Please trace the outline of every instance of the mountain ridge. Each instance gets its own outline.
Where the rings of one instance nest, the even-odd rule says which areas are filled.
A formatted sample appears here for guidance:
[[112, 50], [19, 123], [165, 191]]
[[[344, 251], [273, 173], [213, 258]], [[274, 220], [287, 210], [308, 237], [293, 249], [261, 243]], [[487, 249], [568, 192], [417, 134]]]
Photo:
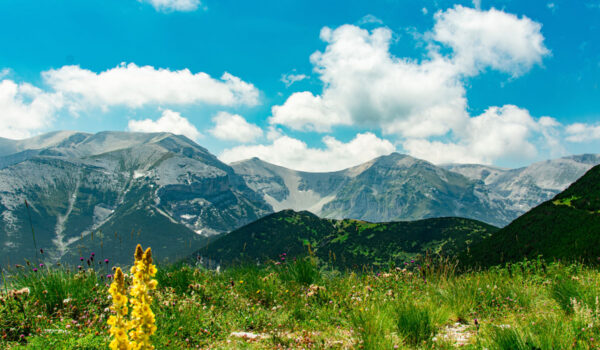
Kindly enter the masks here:
[[[321, 216], [340, 219], [345, 217], [375, 221], [413, 219], [449, 215], [464, 216], [482, 220], [503, 227], [532, 207], [550, 198], [566, 187], [594, 165], [600, 163], [600, 155], [579, 155], [566, 157], [535, 163], [529, 166], [516, 169], [506, 169], [482, 165], [449, 165], [437, 166], [431, 163], [394, 152], [387, 156], [382, 156], [356, 166], [333, 172], [310, 172], [298, 171], [263, 161], [257, 158], [231, 163], [232, 168], [245, 180], [248, 186], [260, 194], [276, 210], [290, 209], [299, 210], [308, 210]], [[392, 203], [399, 198], [380, 195], [381, 189], [392, 188], [394, 184], [390, 182], [376, 189], [366, 178], [361, 185], [360, 176], [375, 168], [388, 169], [390, 164], [397, 166], [397, 173], [419, 164], [421, 168], [410, 176], [416, 177], [426, 170], [430, 172], [430, 180], [420, 184], [412, 184], [413, 190], [421, 194], [421, 202], [433, 195], [431, 189], [436, 189], [438, 194], [447, 192], [452, 186], [439, 186], [450, 178], [462, 185], [459, 195], [469, 195], [471, 208], [460, 208], [462, 203], [453, 203], [446, 209], [442, 205], [430, 210], [425, 204], [423, 209], [399, 215], [389, 215], [385, 213], [386, 208], [382, 207], [380, 213], [364, 214], [379, 202]], [[542, 181], [546, 172], [559, 174], [560, 181], [552, 183]], [[352, 200], [373, 203], [370, 207], [352, 204]], [[456, 177], [452, 174], [459, 174], [465, 178]], [[400, 212], [397, 207], [391, 212]], [[395, 185], [402, 186], [402, 182]]]
[[452, 256], [499, 229], [479, 221], [455, 217], [433, 218], [414, 221], [375, 223], [350, 219], [338, 220], [321, 218], [308, 211], [283, 210], [266, 216], [256, 221], [218, 237], [193, 254], [191, 259], [195, 260], [202, 259], [205, 263], [227, 265], [263, 262], [288, 258], [297, 258], [311, 254], [339, 268], [353, 268], [371, 266], [378, 268], [394, 265], [399, 266], [425, 254]]
[[[513, 204], [533, 205], [557, 192], [556, 187], [546, 188], [533, 177], [548, 168], [552, 174], [562, 174], [559, 186], [599, 160], [598, 155], [581, 155], [543, 162], [531, 171], [498, 169], [497, 179], [506, 179], [507, 187], [486, 185], [479, 177], [483, 170], [470, 177], [413, 157], [396, 153], [376, 158], [348, 169], [323, 173], [300, 172], [264, 162], [256, 158], [227, 165], [203, 147], [183, 136], [170, 133], [99, 132], [94, 134], [72, 131], [58, 131], [23, 140], [0, 139], [0, 256], [13, 261], [34, 256], [34, 249], [25, 249], [30, 243], [31, 232], [28, 215], [31, 214], [39, 245], [59, 260], [71, 259], [86, 250], [99, 250], [103, 244], [133, 244], [134, 238], [127, 233], [142, 231], [140, 239], [162, 246], [156, 254], [169, 259], [203, 245], [206, 237], [231, 231], [275, 211], [286, 209], [308, 210], [330, 218], [349, 218], [383, 222], [445, 216], [464, 216], [503, 226], [521, 213], [524, 209]], [[90, 240], [93, 235], [103, 237], [101, 242]], [[511, 203], [511, 192], [521, 195]], [[171, 248], [160, 242], [178, 242]], [[24, 200], [30, 202], [30, 213], [25, 209]]]
[[551, 199], [537, 206], [488, 238], [475, 245], [468, 251], [462, 254], [460, 258], [464, 265], [479, 266], [483, 267], [521, 260], [525, 258], [535, 259], [539, 256], [547, 260], [560, 259], [573, 260], [596, 263], [600, 263], [600, 165], [594, 167], [566, 189]]

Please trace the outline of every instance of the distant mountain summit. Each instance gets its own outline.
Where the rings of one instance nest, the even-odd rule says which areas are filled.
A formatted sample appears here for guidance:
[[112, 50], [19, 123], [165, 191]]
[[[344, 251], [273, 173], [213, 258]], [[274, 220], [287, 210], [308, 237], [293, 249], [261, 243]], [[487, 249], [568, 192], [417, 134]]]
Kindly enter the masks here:
[[472, 246], [460, 259], [467, 265], [479, 265], [486, 266], [515, 261], [519, 261], [524, 258], [535, 259], [540, 255], [546, 259], [561, 259], [598, 262], [600, 258], [600, 166], [596, 166], [558, 195], [534, 208], [488, 238]]
[[591, 168], [600, 163], [600, 155], [594, 154], [585, 154], [566, 157], [538, 162], [526, 167], [515, 169], [503, 169], [479, 165], [450, 165], [444, 167], [450, 170], [461, 174], [471, 179], [481, 181], [488, 187], [493, 199], [505, 201], [507, 210], [520, 214], [541, 203], [553, 197], [567, 187]]
[[276, 210], [308, 210], [320, 216], [331, 218], [351, 218], [372, 221], [415, 220], [429, 217], [458, 216], [480, 220], [499, 226], [504, 226], [534, 206], [554, 196], [596, 164], [600, 164], [600, 155], [573, 156], [533, 164], [529, 167], [511, 170], [481, 165], [453, 165], [437, 166], [428, 162], [397, 153], [392, 153], [351, 168], [334, 172], [317, 173], [297, 171], [268, 163], [256, 158], [231, 164], [232, 168], [245, 180], [247, 185], [262, 196]]
[[38, 246], [44, 249], [55, 260], [68, 260], [92, 250], [98, 252], [104, 247], [109, 247], [112, 259], [120, 259], [121, 248], [127, 258], [137, 242], [152, 246], [158, 257], [171, 259], [197, 248], [208, 235], [229, 231], [273, 211], [271, 207], [245, 185], [244, 181], [227, 165], [188, 138], [167, 133], [149, 133], [103, 132], [95, 134], [60, 132], [21, 141], [2, 140], [0, 150], [5, 155], [0, 158], [0, 257], [17, 261], [35, 256], [28, 215], [24, 203], [28, 201]]

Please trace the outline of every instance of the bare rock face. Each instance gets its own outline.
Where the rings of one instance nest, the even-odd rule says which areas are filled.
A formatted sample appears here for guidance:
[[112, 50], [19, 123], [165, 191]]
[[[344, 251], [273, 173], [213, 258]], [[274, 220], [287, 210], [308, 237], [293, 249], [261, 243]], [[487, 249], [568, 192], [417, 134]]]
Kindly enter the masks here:
[[[24, 141], [0, 140], [0, 151], [5, 155], [0, 157], [0, 256], [7, 260], [18, 262], [35, 256], [29, 215], [34, 228], [38, 247], [44, 248], [46, 257], [56, 260], [71, 260], [90, 251], [110, 248], [113, 259], [128, 258], [137, 241], [156, 248], [158, 257], [172, 260], [201, 245], [210, 235], [229, 231], [271, 212], [272, 208], [259, 196], [228, 166], [187, 138], [166, 133], [147, 134], [143, 133], [107, 132], [95, 134], [63, 132]], [[29, 214], [25, 205], [26, 199], [30, 207]]]
[[600, 155], [594, 154], [585, 154], [566, 157], [538, 162], [526, 167], [515, 169], [503, 169], [480, 165], [447, 165], [447, 169], [461, 174], [471, 179], [483, 182], [488, 187], [493, 199], [504, 202], [507, 209], [514, 212], [519, 216], [539, 204], [552, 198], [578, 179], [594, 166], [600, 163]]
[[600, 155], [575, 156], [535, 163], [528, 167], [517, 169], [504, 169], [481, 165], [453, 165], [439, 166], [408, 156], [394, 153], [342, 171], [323, 173], [313, 173], [296, 171], [268, 163], [256, 158], [231, 164], [232, 168], [245, 180], [247, 185], [262, 196], [276, 211], [287, 209], [310, 211], [320, 216], [339, 219], [348, 218], [379, 222], [399, 220], [410, 220], [446, 216], [458, 216], [480, 220], [498, 226], [504, 226], [534, 206], [552, 197], [576, 180], [594, 165], [600, 163]]

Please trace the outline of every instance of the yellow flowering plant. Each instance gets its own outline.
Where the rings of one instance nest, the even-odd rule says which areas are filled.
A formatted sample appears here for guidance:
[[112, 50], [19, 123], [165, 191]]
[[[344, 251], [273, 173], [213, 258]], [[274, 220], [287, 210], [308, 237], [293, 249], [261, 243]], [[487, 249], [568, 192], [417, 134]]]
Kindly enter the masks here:
[[131, 344], [128, 338], [127, 333], [128, 321], [127, 323], [128, 307], [128, 302], [124, 280], [124, 275], [121, 269], [117, 268], [115, 273], [114, 280], [109, 289], [109, 292], [112, 297], [112, 302], [113, 304], [111, 308], [115, 315], [111, 315], [108, 320], [108, 325], [111, 325], [110, 333], [113, 338], [110, 344], [110, 348], [114, 350], [127, 350], [131, 349]]
[[[109, 289], [113, 302], [112, 309], [115, 315], [110, 316], [108, 323], [111, 327], [110, 332], [113, 339], [110, 344], [110, 348], [114, 350], [145, 350], [154, 349], [150, 339], [156, 330], [155, 321], [155, 316], [151, 309], [152, 298], [149, 292], [157, 288], [157, 281], [153, 279], [157, 271], [156, 267], [153, 263], [151, 249], [149, 248], [144, 252], [142, 248], [138, 243], [135, 253], [135, 262], [131, 269], [131, 273], [133, 277], [133, 282], [130, 292], [131, 300], [127, 299], [124, 276], [120, 268], [116, 269], [115, 278]], [[128, 320], [128, 302], [131, 302], [131, 314]]]
[[152, 299], [149, 293], [152, 290], [156, 289], [157, 281], [152, 279], [158, 271], [153, 263], [151, 249], [149, 248], [144, 252], [139, 244], [136, 249], [135, 258], [135, 263], [130, 270], [133, 277], [133, 285], [131, 291], [131, 297], [132, 310], [129, 335], [134, 344], [134, 349], [146, 350], [155, 348], [151, 345], [150, 336], [156, 331], [155, 320], [155, 316], [150, 307], [152, 302]]

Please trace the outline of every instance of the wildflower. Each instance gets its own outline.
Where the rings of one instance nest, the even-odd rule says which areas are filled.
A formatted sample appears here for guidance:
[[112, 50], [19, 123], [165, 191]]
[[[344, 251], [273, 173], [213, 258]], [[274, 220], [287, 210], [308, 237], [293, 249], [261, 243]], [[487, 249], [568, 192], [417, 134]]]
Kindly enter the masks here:
[[135, 253], [135, 262], [131, 269], [131, 273], [134, 277], [131, 292], [131, 299], [132, 309], [131, 320], [129, 325], [131, 330], [129, 334], [134, 345], [134, 349], [146, 350], [147, 349], [154, 349], [150, 340], [150, 336], [156, 331], [155, 320], [155, 316], [150, 307], [152, 303], [152, 298], [148, 292], [155, 289], [157, 285], [157, 281], [153, 279], [157, 271], [152, 259], [152, 253], [149, 247], [144, 253], [140, 245], [137, 245]]
[[83, 261], [85, 259], [82, 257], [80, 257], [80, 261]]
[[111, 325], [110, 334], [114, 337], [110, 344], [110, 348], [113, 350], [127, 350], [132, 349], [132, 345], [127, 336], [127, 326], [128, 326], [126, 318], [128, 312], [126, 292], [124, 281], [124, 276], [120, 268], [118, 268], [115, 275], [115, 278], [109, 289], [109, 292], [112, 297], [113, 303], [111, 308], [117, 315], [111, 315], [108, 320], [108, 325]]
[[82, 266], [80, 265], [78, 265], [78, 269], [81, 270], [82, 268]]
[[113, 276], [110, 274], [109, 273], [106, 277], [108, 278], [106, 279], [112, 279]]
[[42, 249], [40, 249], [40, 253], [43, 254], [44, 254], [44, 250]]
[[44, 266], [43, 262], [42, 264], [41, 262], [39, 265], [40, 268], [43, 268]]
[[37, 272], [39, 270], [37, 268], [33, 268], [33, 272]]
[[29, 295], [30, 293], [30, 289], [26, 287], [18, 290], [10, 290], [7, 295], [9, 299], [10, 298], [17, 298], [21, 296], [22, 295]]
[[109, 263], [109, 259], [105, 259], [104, 261], [107, 265]]
[[95, 254], [93, 251], [91, 254], [91, 257], [94, 257], [95, 255]]

